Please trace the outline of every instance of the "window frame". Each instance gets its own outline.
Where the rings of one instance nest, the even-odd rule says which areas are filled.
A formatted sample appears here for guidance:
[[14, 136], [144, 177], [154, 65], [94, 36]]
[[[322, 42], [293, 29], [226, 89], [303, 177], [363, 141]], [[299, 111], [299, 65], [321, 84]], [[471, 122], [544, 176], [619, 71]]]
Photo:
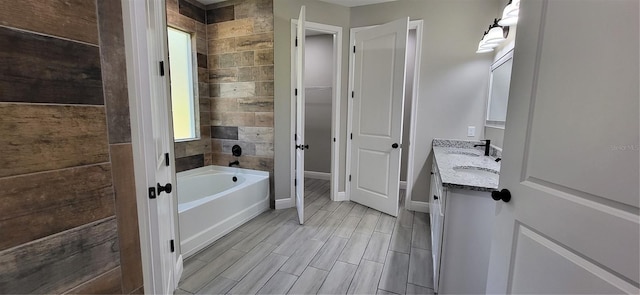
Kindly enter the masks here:
[[[167, 25], [167, 30], [172, 30], [189, 35], [189, 44], [190, 62], [188, 71], [190, 75], [190, 91], [192, 119], [194, 126], [193, 125], [194, 137], [176, 139], [174, 131], [173, 138], [174, 143], [194, 141], [202, 140], [201, 139], [200, 116], [199, 89], [197, 57], [197, 48], [195, 32], [169, 25]], [[170, 59], [168, 63], [169, 67], [169, 80], [171, 85], [171, 72]], [[171, 123], [173, 124], [174, 119], [172, 110], [171, 115]], [[170, 94], [171, 98], [171, 106], [173, 110], [173, 98]], [[168, 37], [168, 42], [170, 42]]]

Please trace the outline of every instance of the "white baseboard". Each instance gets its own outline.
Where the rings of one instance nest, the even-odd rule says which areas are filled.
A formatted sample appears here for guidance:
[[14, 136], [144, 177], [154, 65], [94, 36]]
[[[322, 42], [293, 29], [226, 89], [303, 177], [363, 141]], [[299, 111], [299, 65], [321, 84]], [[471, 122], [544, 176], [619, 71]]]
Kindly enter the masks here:
[[304, 177], [307, 178], [317, 179], [326, 180], [330, 180], [331, 176], [331, 174], [330, 173], [311, 171], [305, 171], [304, 173]]
[[429, 204], [428, 202], [418, 201], [409, 200], [405, 200], [405, 203], [408, 210], [427, 213], [429, 212]]
[[295, 201], [293, 198], [289, 197], [290, 198], [284, 198], [275, 200], [275, 208], [276, 210], [281, 209], [291, 208], [295, 206]]
[[349, 200], [346, 195], [346, 192], [338, 192], [336, 196], [336, 199], [333, 201], [347, 201]]
[[400, 181], [399, 184], [399, 188], [402, 189], [406, 189], [407, 187], [407, 182], [405, 181]]

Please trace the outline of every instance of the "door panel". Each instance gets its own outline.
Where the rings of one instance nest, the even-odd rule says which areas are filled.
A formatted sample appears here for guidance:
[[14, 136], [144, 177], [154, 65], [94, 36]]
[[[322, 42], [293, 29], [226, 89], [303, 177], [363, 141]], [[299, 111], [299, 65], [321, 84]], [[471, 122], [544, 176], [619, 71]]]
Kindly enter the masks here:
[[[404, 95], [405, 65], [409, 18], [406, 18], [355, 33], [355, 45], [356, 49], [354, 67], [354, 91], [352, 119], [352, 161], [351, 166], [352, 180], [350, 186], [351, 200], [391, 215], [397, 217], [398, 205], [401, 148], [399, 145], [402, 141], [402, 126]], [[393, 143], [399, 144], [393, 149]]]
[[[608, 1], [546, 0], [542, 1], [522, 1], [515, 47], [500, 180], [500, 187], [511, 190], [512, 198], [510, 203], [497, 203], [487, 289], [487, 293], [638, 293], [640, 270], [640, 241], [638, 144], [640, 140], [638, 87], [639, 73], [638, 2], [633, 0]], [[610, 32], [612, 27], [618, 28], [615, 33]], [[592, 42], [606, 38], [607, 42]], [[612, 52], [611, 43], [618, 49]]]
[[[581, 294], [612, 294], [629, 293], [633, 291], [633, 286], [611, 274], [606, 270], [584, 258], [579, 256], [550, 239], [535, 232], [523, 225], [519, 224], [516, 236], [514, 264], [512, 287], [510, 293]], [[545, 284], [540, 284], [541, 280]]]
[[304, 108], [305, 104], [304, 77], [305, 65], [304, 67], [305, 21], [305, 6], [302, 6], [299, 15], [296, 36], [296, 87], [296, 135], [294, 139], [296, 157], [295, 190], [296, 206], [300, 224], [304, 224], [304, 141], [304, 125], [305, 119]]
[[394, 34], [389, 34], [362, 43], [362, 61], [357, 72], [362, 74], [360, 83], [366, 83], [366, 87], [359, 89], [362, 97], [367, 99], [366, 103], [360, 103], [359, 121], [360, 135], [378, 136], [390, 138], [392, 135], [392, 124], [393, 114], [391, 113], [393, 100], [389, 99], [393, 94], [394, 78], [396, 77], [393, 72], [388, 75], [380, 75], [381, 70], [387, 73], [388, 69], [393, 69], [397, 50], [405, 50], [401, 48], [389, 47], [389, 45], [395, 45], [397, 36]]
[[[387, 180], [389, 178], [388, 171], [383, 171], [383, 174], [379, 171], [365, 169], [356, 171], [357, 179], [356, 183], [359, 185], [359, 189], [366, 191], [371, 194], [375, 194], [381, 197], [386, 197], [389, 193], [389, 184]], [[390, 166], [390, 160], [389, 153], [381, 152], [373, 150], [360, 149], [359, 152], [357, 161], [365, 163], [376, 163], [383, 166]]]

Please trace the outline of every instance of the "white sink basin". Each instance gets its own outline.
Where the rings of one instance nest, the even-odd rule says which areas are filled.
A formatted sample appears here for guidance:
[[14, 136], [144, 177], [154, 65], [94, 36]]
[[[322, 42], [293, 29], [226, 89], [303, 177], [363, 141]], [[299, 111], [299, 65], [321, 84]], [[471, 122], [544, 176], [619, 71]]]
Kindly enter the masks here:
[[479, 167], [471, 166], [456, 166], [452, 169], [458, 173], [461, 173], [475, 176], [488, 177], [498, 177], [499, 173], [498, 171], [491, 169]]
[[464, 155], [468, 156], [479, 157], [480, 155], [481, 154], [476, 154], [472, 152], [460, 151], [447, 151], [446, 154], [453, 155]]

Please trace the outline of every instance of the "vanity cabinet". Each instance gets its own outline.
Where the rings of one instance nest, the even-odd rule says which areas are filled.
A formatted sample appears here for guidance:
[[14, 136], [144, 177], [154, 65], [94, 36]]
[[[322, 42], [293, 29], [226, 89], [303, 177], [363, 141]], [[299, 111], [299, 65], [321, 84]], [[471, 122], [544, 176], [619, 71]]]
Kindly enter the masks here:
[[432, 169], [430, 205], [430, 213], [434, 275], [434, 291], [440, 294], [480, 294], [485, 292], [490, 251], [495, 204], [488, 191], [480, 191], [448, 187], [444, 186], [435, 160]]

